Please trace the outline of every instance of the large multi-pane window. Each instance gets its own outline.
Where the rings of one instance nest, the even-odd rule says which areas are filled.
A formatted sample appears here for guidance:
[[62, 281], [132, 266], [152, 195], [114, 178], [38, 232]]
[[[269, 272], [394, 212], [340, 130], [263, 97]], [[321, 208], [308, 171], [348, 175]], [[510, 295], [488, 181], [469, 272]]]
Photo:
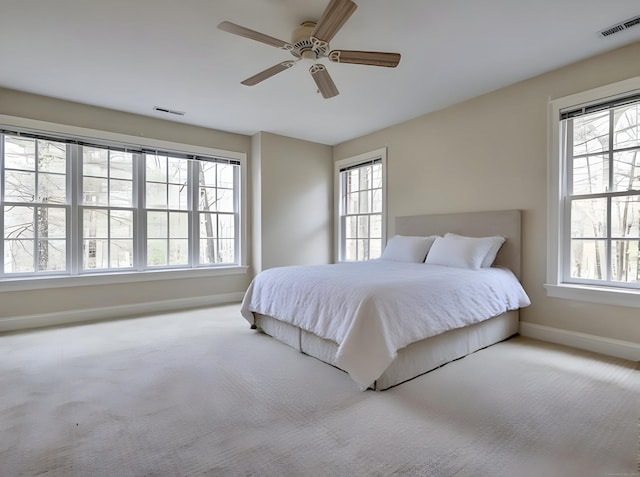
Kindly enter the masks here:
[[0, 278], [48, 275], [76, 275], [91, 273], [205, 267], [240, 264], [239, 218], [240, 214], [240, 161], [222, 157], [191, 155], [185, 153], [149, 150], [115, 144], [92, 144], [75, 139], [14, 131], [5, 131], [0, 134], [0, 224], [3, 231], [0, 241], [4, 259], [0, 265]]
[[384, 195], [384, 168], [386, 156], [384, 151], [375, 151], [364, 157], [360, 156], [338, 165], [339, 177], [339, 247], [340, 251], [339, 259], [346, 261], [366, 260], [379, 258], [382, 251], [383, 241]]

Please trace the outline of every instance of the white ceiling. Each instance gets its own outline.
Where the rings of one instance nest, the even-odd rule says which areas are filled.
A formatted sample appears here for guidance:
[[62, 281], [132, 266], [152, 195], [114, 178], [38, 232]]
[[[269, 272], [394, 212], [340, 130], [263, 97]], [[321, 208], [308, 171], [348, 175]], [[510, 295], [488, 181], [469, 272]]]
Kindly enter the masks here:
[[[331, 48], [400, 52], [403, 58], [396, 69], [325, 62], [341, 94], [325, 100], [321, 98], [304, 62], [255, 86], [242, 86], [239, 81], [291, 57], [288, 52], [216, 29], [224, 19], [287, 41], [301, 21], [319, 19], [329, 0], [0, 0], [0, 86], [138, 114], [250, 135], [264, 131], [332, 145], [378, 130], [585, 58], [640, 40], [640, 25], [603, 40], [597, 32], [640, 14], [639, 0], [355, 0], [359, 7], [331, 42]], [[183, 118], [156, 112], [154, 105], [186, 112]]]

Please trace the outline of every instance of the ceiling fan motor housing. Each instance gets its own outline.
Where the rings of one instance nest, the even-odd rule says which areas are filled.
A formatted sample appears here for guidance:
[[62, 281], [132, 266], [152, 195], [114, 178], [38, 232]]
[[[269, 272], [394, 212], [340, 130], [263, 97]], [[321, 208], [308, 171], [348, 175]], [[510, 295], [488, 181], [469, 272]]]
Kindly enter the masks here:
[[311, 35], [317, 23], [313, 21], [304, 21], [299, 27], [294, 30], [291, 43], [293, 47], [291, 54], [297, 58], [315, 60], [326, 55], [330, 46], [326, 43], [319, 43], [311, 38]]

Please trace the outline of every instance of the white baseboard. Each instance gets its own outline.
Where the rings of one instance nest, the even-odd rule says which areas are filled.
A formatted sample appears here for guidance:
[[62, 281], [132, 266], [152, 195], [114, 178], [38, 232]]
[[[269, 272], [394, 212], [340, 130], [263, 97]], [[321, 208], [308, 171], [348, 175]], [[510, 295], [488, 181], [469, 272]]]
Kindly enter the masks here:
[[4, 332], [52, 326], [88, 322], [131, 316], [201, 307], [220, 305], [229, 303], [240, 302], [244, 296], [243, 292], [191, 298], [185, 298], [141, 303], [129, 305], [119, 305], [104, 307], [28, 315], [5, 318], [0, 318], [0, 332]]
[[520, 322], [519, 327], [519, 333], [524, 336], [586, 350], [634, 361], [640, 361], [640, 344], [632, 342], [608, 338], [582, 333], [564, 330], [546, 326], [524, 322]]

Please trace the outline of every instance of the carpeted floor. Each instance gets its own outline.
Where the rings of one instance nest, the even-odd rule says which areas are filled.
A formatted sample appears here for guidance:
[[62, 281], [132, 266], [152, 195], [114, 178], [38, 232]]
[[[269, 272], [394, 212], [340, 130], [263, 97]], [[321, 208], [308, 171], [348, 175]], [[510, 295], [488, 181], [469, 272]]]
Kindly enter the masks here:
[[0, 477], [37, 476], [389, 476], [640, 476], [640, 373], [632, 363], [518, 337], [486, 349], [385, 392], [361, 391], [344, 373], [249, 329], [239, 314], [239, 305], [0, 336]]

